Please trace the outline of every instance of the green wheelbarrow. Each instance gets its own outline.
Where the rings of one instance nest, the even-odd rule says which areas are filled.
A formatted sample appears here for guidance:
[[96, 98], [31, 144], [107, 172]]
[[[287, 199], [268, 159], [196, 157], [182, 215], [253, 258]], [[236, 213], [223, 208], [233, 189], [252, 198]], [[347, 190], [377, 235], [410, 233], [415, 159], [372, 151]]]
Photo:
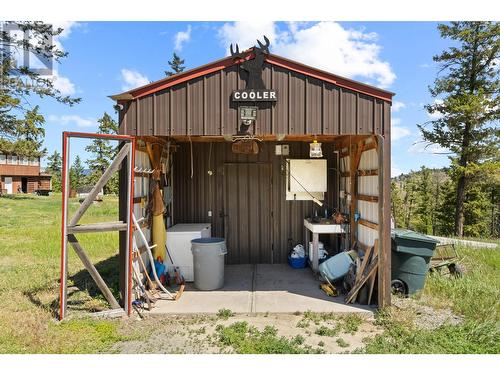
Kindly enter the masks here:
[[445, 244], [441, 245], [437, 245], [433, 256], [430, 260], [429, 267], [429, 272], [434, 272], [443, 273], [442, 270], [447, 269], [450, 275], [458, 277], [462, 276], [463, 271], [459, 264], [457, 263], [458, 259], [458, 254], [454, 244]]

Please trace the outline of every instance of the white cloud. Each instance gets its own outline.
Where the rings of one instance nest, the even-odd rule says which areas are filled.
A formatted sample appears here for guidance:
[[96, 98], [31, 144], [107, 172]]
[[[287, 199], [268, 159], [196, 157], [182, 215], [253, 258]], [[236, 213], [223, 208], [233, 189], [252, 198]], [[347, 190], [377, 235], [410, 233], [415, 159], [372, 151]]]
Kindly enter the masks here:
[[55, 123], [65, 126], [72, 124], [74, 124], [79, 127], [90, 127], [97, 126], [97, 120], [90, 118], [84, 118], [78, 115], [49, 115], [48, 119], [49, 121]]
[[405, 108], [406, 107], [405, 103], [398, 101], [393, 101], [392, 104], [391, 108], [392, 112], [397, 112], [401, 109]]
[[399, 126], [401, 123], [401, 119], [397, 118], [393, 118], [391, 121], [391, 139], [393, 140], [397, 140], [407, 136], [411, 134], [411, 132], [408, 128], [400, 126]]
[[[427, 111], [428, 116], [431, 120], [435, 120], [439, 119], [443, 117], [443, 115], [441, 112], [437, 111], [433, 113], [432, 114], [428, 112]], [[433, 104], [439, 104], [437, 105], [443, 104], [443, 100], [439, 99], [435, 99]]]
[[263, 42], [263, 35], [267, 36], [271, 42], [271, 49], [273, 53], [343, 76], [368, 81], [381, 87], [388, 87], [393, 83], [396, 77], [389, 63], [380, 59], [379, 54], [382, 47], [376, 43], [378, 37], [376, 33], [353, 29], [346, 29], [336, 22], [301, 23], [289, 22], [284, 30], [278, 29], [277, 23], [264, 21], [256, 22], [243, 22], [225, 23], [219, 30], [219, 38], [229, 53], [229, 43], [238, 43], [241, 51], [255, 45], [257, 37]]
[[425, 141], [421, 139], [419, 139], [413, 143], [407, 151], [411, 154], [441, 154], [448, 153], [451, 152], [447, 149], [437, 144], [430, 143]]
[[391, 177], [395, 177], [401, 175], [403, 173], [401, 169], [396, 165], [393, 162], [391, 165]]
[[82, 23], [71, 21], [58, 21], [54, 22], [50, 22], [55, 30], [59, 28], [64, 29], [61, 33], [53, 38], [53, 43], [59, 50], [64, 51], [64, 48], [61, 41], [69, 38], [70, 34], [76, 29], [82, 27]]
[[123, 81], [122, 88], [125, 91], [127, 91], [135, 88], [141, 86], [148, 84], [150, 82], [148, 78], [137, 71], [133, 70], [125, 69], [121, 69], [121, 77]]
[[226, 23], [219, 29], [218, 34], [222, 44], [226, 49], [226, 54], [229, 55], [229, 45], [234, 42], [240, 46], [240, 52], [255, 45], [257, 37], [263, 42], [263, 35], [266, 35], [273, 44], [277, 37], [277, 28], [274, 22], [270, 21], [263, 21], [258, 19], [253, 22], [242, 22]]
[[76, 92], [74, 83], [71, 82], [69, 78], [62, 76], [59, 75], [57, 71], [55, 71], [52, 77], [53, 83], [55, 89], [59, 90], [62, 95], [72, 95]]
[[192, 28], [189, 24], [186, 30], [187, 31], [180, 31], [175, 34], [174, 39], [175, 46], [174, 48], [179, 51], [183, 49], [182, 48], [183, 44], [190, 41], [191, 37], [191, 32]]

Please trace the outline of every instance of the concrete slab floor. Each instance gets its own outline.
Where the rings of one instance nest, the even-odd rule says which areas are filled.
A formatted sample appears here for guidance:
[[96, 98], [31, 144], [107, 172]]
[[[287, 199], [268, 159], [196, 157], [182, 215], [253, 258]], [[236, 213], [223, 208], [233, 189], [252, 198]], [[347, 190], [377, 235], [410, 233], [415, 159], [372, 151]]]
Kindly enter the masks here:
[[303, 269], [293, 269], [287, 264], [259, 264], [255, 265], [247, 264], [245, 265], [226, 265], [225, 270], [225, 284], [222, 289], [214, 291], [198, 291], [191, 283], [187, 284], [184, 293], [178, 301], [169, 301], [163, 300], [157, 301], [155, 307], [149, 314], [215, 314], [221, 309], [229, 309], [235, 313], [255, 314], [262, 313], [290, 313], [311, 311], [315, 312], [356, 313], [369, 317], [373, 316], [373, 307], [354, 304], [345, 305], [343, 296], [335, 297], [329, 297], [318, 288], [319, 282], [314, 276], [309, 268]]

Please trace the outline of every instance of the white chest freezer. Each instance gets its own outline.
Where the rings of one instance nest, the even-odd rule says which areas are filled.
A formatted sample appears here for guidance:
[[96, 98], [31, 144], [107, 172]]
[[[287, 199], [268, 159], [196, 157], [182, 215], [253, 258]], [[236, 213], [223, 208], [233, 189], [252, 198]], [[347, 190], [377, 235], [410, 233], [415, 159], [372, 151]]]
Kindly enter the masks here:
[[179, 223], [167, 229], [167, 235], [166, 242], [169, 253], [172, 258], [173, 264], [167, 254], [165, 261], [169, 274], [173, 275], [173, 265], [177, 266], [178, 266], [182, 275], [186, 281], [190, 282], [194, 281], [193, 264], [193, 258], [191, 250], [191, 239], [211, 237], [211, 223]]

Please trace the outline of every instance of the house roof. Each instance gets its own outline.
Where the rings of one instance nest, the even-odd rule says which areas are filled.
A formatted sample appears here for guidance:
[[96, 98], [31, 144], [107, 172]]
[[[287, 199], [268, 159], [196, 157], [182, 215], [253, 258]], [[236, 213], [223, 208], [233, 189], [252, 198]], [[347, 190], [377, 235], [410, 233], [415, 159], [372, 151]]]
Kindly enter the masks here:
[[[252, 59], [254, 54], [250, 53], [243, 59], [236, 61], [230, 56], [165, 78], [134, 89], [110, 96], [110, 98], [119, 102], [124, 102], [146, 96], [176, 85], [226, 68], [240, 63], [245, 60]], [[388, 91], [340, 76], [273, 54], [267, 54], [265, 60], [267, 63], [277, 66], [328, 82], [344, 88], [390, 102], [395, 93]]]

